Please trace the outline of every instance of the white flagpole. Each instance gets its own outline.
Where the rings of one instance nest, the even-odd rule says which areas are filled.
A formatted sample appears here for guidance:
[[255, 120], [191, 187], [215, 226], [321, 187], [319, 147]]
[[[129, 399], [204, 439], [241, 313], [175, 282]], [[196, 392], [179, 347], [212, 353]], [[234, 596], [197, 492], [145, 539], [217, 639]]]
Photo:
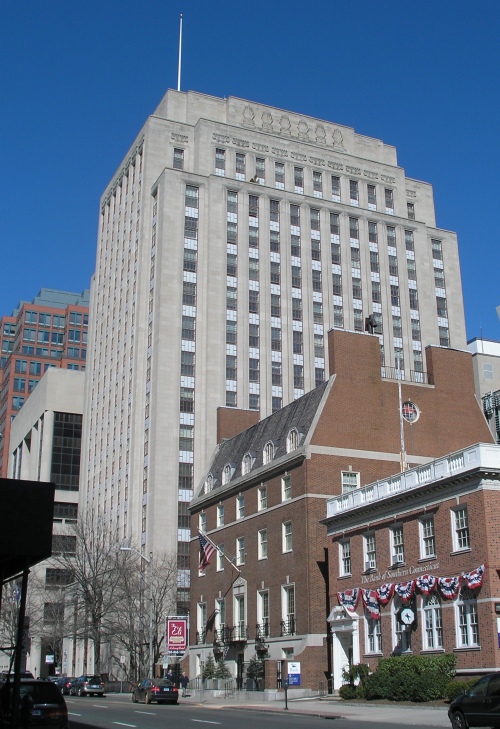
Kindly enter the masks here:
[[179, 44], [178, 67], [178, 74], [177, 87], [177, 91], [181, 91], [181, 67], [182, 45], [182, 32], [183, 16], [184, 15], [180, 14], [180, 21], [179, 40]]
[[198, 533], [203, 535], [202, 536], [209, 541], [209, 542], [229, 563], [239, 574], [241, 574], [241, 570], [239, 570], [237, 566], [233, 563], [225, 553], [225, 552], [220, 549], [209, 537], [198, 528]]

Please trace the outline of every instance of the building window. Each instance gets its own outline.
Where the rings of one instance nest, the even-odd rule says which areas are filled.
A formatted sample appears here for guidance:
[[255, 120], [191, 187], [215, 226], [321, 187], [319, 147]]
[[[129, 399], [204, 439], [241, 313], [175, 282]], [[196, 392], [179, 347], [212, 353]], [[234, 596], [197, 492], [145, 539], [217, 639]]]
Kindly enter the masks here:
[[292, 499], [292, 482], [291, 475], [288, 474], [281, 478], [281, 487], [282, 501], [286, 501]]
[[225, 161], [226, 153], [224, 149], [217, 148], [215, 152], [215, 171], [217, 175], [224, 176], [225, 174]]
[[259, 360], [254, 358], [249, 358], [249, 382], [259, 382]]
[[173, 154], [173, 168], [182, 170], [184, 167], [184, 149], [174, 149]]
[[439, 338], [440, 346], [447, 347], [451, 346], [450, 345], [450, 338], [449, 331], [448, 327], [444, 327], [440, 326], [439, 329]]
[[282, 587], [282, 614], [281, 631], [282, 635], [291, 635], [295, 634], [296, 630], [295, 595], [295, 585], [287, 585]]
[[249, 324], [249, 348], [259, 348], [259, 324]]
[[340, 202], [341, 196], [340, 177], [332, 175], [331, 179], [332, 191], [332, 200], [336, 202]]
[[236, 564], [241, 565], [245, 564], [245, 541], [244, 536], [236, 539]]
[[224, 505], [220, 503], [217, 507], [217, 526], [220, 527], [224, 526], [225, 520], [225, 512]]
[[391, 565], [397, 565], [405, 562], [404, 549], [404, 541], [403, 526], [399, 525], [390, 529], [391, 537]]
[[258, 511], [261, 511], [267, 509], [267, 485], [263, 485], [258, 488]]
[[293, 354], [303, 354], [303, 336], [302, 331], [293, 330]]
[[242, 475], [245, 475], [249, 473], [251, 469], [252, 465], [252, 457], [250, 453], [246, 453], [244, 457], [242, 463]]
[[372, 618], [365, 610], [366, 645], [366, 649], [368, 653], [382, 653], [382, 643], [381, 624], [381, 620]]
[[245, 180], [245, 176], [246, 160], [245, 155], [241, 153], [236, 153], [236, 179]]
[[287, 440], [286, 444], [287, 454], [297, 449], [299, 445], [299, 434], [296, 428], [292, 428], [289, 432], [287, 436]]
[[256, 163], [255, 182], [261, 185], [265, 185], [265, 159], [256, 157]]
[[265, 444], [265, 445], [263, 453], [263, 461], [264, 465], [268, 464], [273, 460], [274, 456], [274, 444], [270, 441]]
[[217, 546], [217, 557], [216, 570], [219, 571], [224, 571], [224, 544], [220, 544], [218, 545]]
[[341, 471], [341, 483], [342, 493], [348, 493], [360, 487], [360, 472], [345, 471]]
[[267, 529], [263, 529], [258, 532], [258, 559], [267, 559], [268, 553]]
[[285, 171], [284, 164], [279, 162], [275, 162], [275, 187], [278, 189], [284, 189], [285, 184]]
[[282, 363], [273, 361], [271, 363], [272, 385], [278, 386], [282, 386]]
[[238, 520], [244, 518], [245, 514], [245, 507], [244, 496], [238, 496], [236, 499], [236, 519]]
[[407, 211], [408, 219], [411, 220], [415, 220], [415, 208], [414, 203], [407, 202]]
[[386, 187], [385, 192], [385, 208], [386, 208], [385, 212], [388, 214], [394, 214], [394, 197], [393, 190], [391, 189], [387, 189]]
[[243, 595], [235, 597], [234, 609], [235, 625], [235, 636], [236, 640], [246, 640], [247, 636], [246, 621], [246, 612], [245, 597]]
[[458, 551], [468, 549], [470, 548], [470, 538], [468, 520], [468, 514], [467, 507], [460, 507], [452, 510], [453, 546], [454, 551]]
[[302, 321], [302, 300], [296, 297], [292, 297], [292, 317], [294, 321]]
[[257, 394], [250, 394], [249, 397], [249, 409], [252, 410], [258, 410], [260, 406], [259, 403], [259, 395]]
[[207, 608], [206, 603], [198, 603], [197, 618], [197, 623], [199, 639], [200, 644], [205, 642], [206, 629], [207, 617]]
[[194, 388], [189, 388], [181, 387], [180, 394], [180, 404], [179, 408], [180, 412], [187, 413], [194, 413]]
[[282, 524], [282, 552], [292, 552], [292, 522], [286, 522]]
[[294, 371], [294, 388], [302, 390], [304, 387], [304, 378], [303, 365], [295, 365], [295, 363], [293, 367]]
[[441, 604], [437, 595], [434, 594], [423, 598], [424, 647], [426, 650], [439, 649], [444, 647], [443, 637], [442, 616]]
[[232, 473], [232, 469], [230, 464], [226, 464], [223, 469], [222, 478], [222, 484], [225, 485], [231, 480]]
[[364, 536], [364, 548], [365, 568], [365, 572], [371, 571], [376, 569], [376, 549], [375, 534], [371, 533]]
[[456, 607], [457, 633], [457, 643], [458, 647], [474, 647], [479, 646], [479, 633], [477, 603], [477, 598], [473, 591], [464, 586], [460, 591]]
[[258, 592], [257, 609], [258, 633], [259, 637], [262, 639], [268, 638], [270, 634], [270, 628], [269, 624], [270, 620], [269, 599], [269, 590], [263, 590]]
[[349, 231], [350, 239], [359, 240], [359, 220], [356, 218], [349, 217]]
[[271, 351], [281, 351], [281, 329], [272, 326], [271, 331]]
[[314, 197], [323, 198], [322, 177], [322, 173], [317, 171], [313, 171], [313, 193]]
[[70, 570], [61, 569], [57, 568], [47, 568], [45, 576], [45, 587], [57, 587], [66, 586], [71, 583], [74, 579], [73, 574]]
[[304, 172], [303, 168], [298, 167], [294, 167], [294, 187], [296, 193], [304, 193]]
[[442, 261], [443, 259], [442, 249], [442, 245], [441, 241], [432, 239], [431, 242], [433, 259], [436, 260]]
[[359, 206], [359, 197], [358, 182], [354, 180], [350, 180], [349, 183], [350, 200], [350, 204], [355, 206]]
[[346, 576], [351, 574], [351, 549], [350, 540], [345, 540], [339, 543], [340, 567], [340, 576]]
[[376, 186], [372, 184], [367, 184], [368, 210], [377, 210], [376, 199]]

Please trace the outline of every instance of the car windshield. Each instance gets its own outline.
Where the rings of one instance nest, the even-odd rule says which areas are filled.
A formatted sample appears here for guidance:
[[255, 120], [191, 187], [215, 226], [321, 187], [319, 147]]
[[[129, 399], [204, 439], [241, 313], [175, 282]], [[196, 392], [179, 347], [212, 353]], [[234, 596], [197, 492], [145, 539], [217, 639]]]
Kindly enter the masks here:
[[154, 681], [154, 685], [161, 686], [165, 686], [169, 687], [173, 686], [172, 682], [170, 680], [166, 679], [162, 679]]
[[101, 683], [101, 677], [99, 676], [87, 676], [86, 679], [88, 683], [96, 684], [97, 683]]

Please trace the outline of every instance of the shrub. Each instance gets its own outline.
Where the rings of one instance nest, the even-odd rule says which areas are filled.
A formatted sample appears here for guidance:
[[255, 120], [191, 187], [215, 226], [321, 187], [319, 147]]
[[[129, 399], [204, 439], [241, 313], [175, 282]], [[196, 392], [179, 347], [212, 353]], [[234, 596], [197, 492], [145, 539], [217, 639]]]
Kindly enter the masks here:
[[380, 660], [376, 672], [365, 679], [363, 685], [366, 698], [371, 699], [381, 698], [397, 701], [429, 701], [444, 697], [448, 683], [455, 673], [456, 659], [454, 655], [443, 654], [438, 656], [395, 656]]
[[354, 685], [350, 684], [345, 684], [340, 687], [339, 691], [339, 695], [341, 699], [345, 700], [349, 700], [359, 698], [358, 687]]
[[477, 681], [477, 677], [469, 680], [452, 681], [448, 683], [445, 689], [445, 696], [447, 700], [451, 702], [466, 690], [471, 688]]

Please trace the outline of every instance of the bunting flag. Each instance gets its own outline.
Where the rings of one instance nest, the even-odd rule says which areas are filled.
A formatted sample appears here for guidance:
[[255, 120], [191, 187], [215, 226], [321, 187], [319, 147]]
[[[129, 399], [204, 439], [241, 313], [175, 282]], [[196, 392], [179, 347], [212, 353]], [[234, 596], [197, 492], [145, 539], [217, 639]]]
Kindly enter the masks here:
[[379, 604], [386, 606], [394, 594], [394, 584], [390, 583], [385, 583], [380, 586], [376, 589], [377, 597]]
[[435, 590], [437, 583], [437, 577], [435, 576], [426, 574], [421, 576], [416, 579], [416, 586], [422, 594], [427, 595], [431, 594]]
[[376, 590], [362, 589], [362, 597], [365, 608], [369, 614], [371, 618], [376, 620], [380, 620], [380, 607], [378, 601], [377, 592]]
[[199, 533], [200, 552], [199, 557], [199, 567], [200, 571], [204, 571], [209, 564], [212, 556], [216, 549], [216, 548], [206, 536], [200, 532]]
[[357, 607], [360, 596], [360, 588], [354, 588], [341, 592], [337, 593], [337, 597], [339, 604], [348, 610], [355, 611]]
[[467, 586], [471, 589], [476, 589], [480, 587], [483, 583], [486, 566], [485, 563], [479, 567], [471, 571], [466, 573], [462, 573], [462, 578]]
[[456, 598], [459, 592], [460, 588], [460, 579], [459, 575], [454, 577], [438, 578], [438, 585], [442, 595], [444, 599], [451, 600]]
[[400, 597], [403, 602], [408, 601], [412, 596], [414, 592], [415, 586], [415, 580], [411, 580], [406, 582], [396, 583], [394, 587], [396, 594]]

